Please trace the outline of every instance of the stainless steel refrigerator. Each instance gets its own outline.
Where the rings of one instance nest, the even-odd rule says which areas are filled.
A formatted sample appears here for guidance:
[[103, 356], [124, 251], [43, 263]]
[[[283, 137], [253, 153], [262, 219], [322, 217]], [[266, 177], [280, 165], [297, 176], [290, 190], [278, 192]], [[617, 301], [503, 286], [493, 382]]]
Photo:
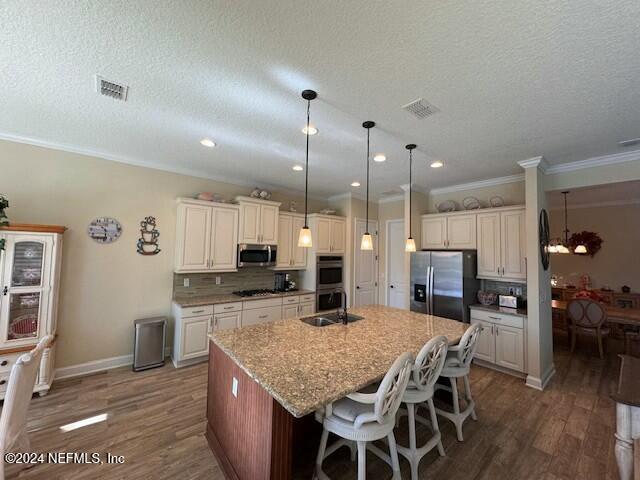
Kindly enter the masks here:
[[475, 303], [480, 282], [476, 279], [477, 269], [477, 254], [475, 250], [465, 250], [461, 251], [420, 251], [411, 254], [411, 271], [410, 282], [411, 294], [410, 310], [462, 321], [469, 323], [469, 306]]

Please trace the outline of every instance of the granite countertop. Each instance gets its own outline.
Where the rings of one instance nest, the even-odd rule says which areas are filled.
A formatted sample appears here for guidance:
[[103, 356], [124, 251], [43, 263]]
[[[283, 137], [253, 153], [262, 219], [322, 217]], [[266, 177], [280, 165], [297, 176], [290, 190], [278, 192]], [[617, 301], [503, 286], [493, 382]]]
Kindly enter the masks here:
[[242, 297], [232, 294], [216, 294], [200, 296], [177, 296], [173, 298], [173, 302], [174, 302], [182, 307], [189, 307], [220, 304], [242, 301], [249, 301], [265, 299], [300, 295], [315, 294], [315, 291], [309, 290], [295, 290], [297, 291], [283, 292], [267, 295], [251, 297]]
[[496, 313], [501, 313], [520, 316], [525, 317], [527, 316], [527, 308], [514, 309], [516, 308], [501, 307], [498, 305], [492, 305], [474, 304], [469, 307], [475, 309], [483, 310]]
[[383, 377], [393, 362], [402, 353], [410, 350], [415, 356], [428, 340], [438, 335], [446, 335], [451, 343], [457, 343], [468, 326], [458, 321], [378, 305], [350, 309], [349, 312], [365, 318], [348, 325], [339, 324], [322, 327], [310, 326], [295, 318], [240, 328], [215, 332], [210, 335], [211, 340], [288, 411], [296, 417], [304, 416], [329, 403], [358, 390]]

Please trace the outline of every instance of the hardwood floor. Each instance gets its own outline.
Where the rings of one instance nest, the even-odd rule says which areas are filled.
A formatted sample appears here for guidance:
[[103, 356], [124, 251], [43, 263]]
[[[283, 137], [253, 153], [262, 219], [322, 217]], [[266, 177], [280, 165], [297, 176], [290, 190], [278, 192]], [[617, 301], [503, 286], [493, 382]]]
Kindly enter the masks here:
[[[420, 476], [425, 479], [606, 479], [617, 479], [617, 469], [613, 452], [615, 421], [615, 406], [608, 394], [616, 380], [618, 358], [612, 353], [603, 362], [597, 358], [597, 351], [586, 346], [572, 358], [564, 345], [557, 345], [555, 355], [556, 375], [547, 390], [540, 392], [527, 388], [522, 380], [480, 367], [472, 368], [471, 385], [477, 406], [478, 422], [468, 421], [464, 428], [465, 442], [457, 443], [452, 423], [439, 418], [447, 457], [440, 458], [434, 450], [421, 461]], [[120, 465], [38, 465], [19, 474], [19, 479], [222, 479], [223, 475], [204, 438], [207, 364], [177, 370], [168, 364], [163, 368], [137, 373], [124, 368], [80, 378], [54, 382], [50, 395], [32, 400], [29, 425], [32, 450], [38, 452], [98, 452], [125, 456], [125, 463]], [[324, 469], [334, 479], [356, 479], [356, 464], [350, 462], [346, 448], [325, 460]], [[391, 470], [369, 453], [368, 458], [368, 479], [390, 478]], [[104, 413], [108, 414], [108, 420], [63, 433], [60, 426]], [[406, 424], [404, 420], [397, 435], [399, 443], [407, 445]], [[313, 459], [311, 464], [296, 473], [296, 478], [310, 479]], [[410, 478], [407, 461], [401, 460], [403, 478]], [[418, 427], [419, 442], [423, 440], [419, 435], [429, 433]]]

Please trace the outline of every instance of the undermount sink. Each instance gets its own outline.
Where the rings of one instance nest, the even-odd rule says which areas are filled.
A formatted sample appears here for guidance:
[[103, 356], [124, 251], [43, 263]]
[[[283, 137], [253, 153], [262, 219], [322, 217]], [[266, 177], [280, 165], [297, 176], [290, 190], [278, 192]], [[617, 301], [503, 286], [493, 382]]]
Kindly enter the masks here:
[[[343, 320], [335, 313], [330, 313], [321, 315], [301, 318], [300, 320], [309, 325], [318, 327], [322, 327], [337, 324], [343, 323]], [[364, 317], [352, 314], [347, 314], [347, 323], [351, 323], [363, 319]]]

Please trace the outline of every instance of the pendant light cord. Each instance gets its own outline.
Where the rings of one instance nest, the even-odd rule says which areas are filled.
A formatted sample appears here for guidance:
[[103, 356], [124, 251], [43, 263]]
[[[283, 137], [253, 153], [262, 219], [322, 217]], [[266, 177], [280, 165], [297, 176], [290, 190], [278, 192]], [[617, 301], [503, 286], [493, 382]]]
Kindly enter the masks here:
[[565, 236], [565, 246], [568, 246], [568, 232], [569, 234], [568, 225], [568, 221], [567, 200], [567, 196], [568, 192], [564, 191], [566, 192], [562, 192], [564, 196], [564, 206], [565, 226], [565, 231], [564, 229]]
[[410, 149], [409, 152], [410, 171], [409, 178], [409, 205], [410, 209], [409, 214], [409, 238], [412, 238], [412, 224], [411, 219], [412, 197], [412, 149]]
[[366, 178], [366, 183], [367, 181], [366, 190], [366, 234], [369, 234], [368, 225], [368, 221], [369, 199], [369, 166], [370, 144], [370, 128], [367, 128], [367, 147], [366, 170], [367, 173]]
[[307, 123], [306, 146], [306, 154], [305, 177], [305, 217], [304, 228], [308, 228], [307, 218], [308, 214], [308, 182], [309, 160], [309, 141], [310, 109], [310, 100], [308, 100], [307, 111]]

